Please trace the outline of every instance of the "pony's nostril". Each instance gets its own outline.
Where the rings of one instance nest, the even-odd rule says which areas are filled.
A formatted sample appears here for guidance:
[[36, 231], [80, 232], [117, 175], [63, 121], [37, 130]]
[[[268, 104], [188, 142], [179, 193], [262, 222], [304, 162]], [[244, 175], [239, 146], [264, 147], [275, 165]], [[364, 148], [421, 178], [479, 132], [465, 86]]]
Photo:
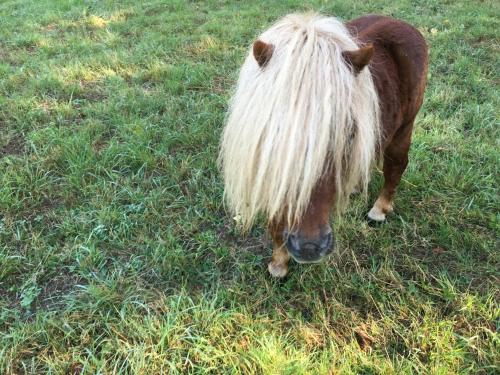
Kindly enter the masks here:
[[320, 244], [320, 248], [322, 249], [326, 249], [330, 247], [332, 243], [333, 236], [331, 232], [324, 236], [323, 237]]
[[285, 240], [290, 239], [297, 239], [298, 236], [297, 233], [293, 232], [289, 232], [286, 230], [284, 230], [283, 233], [283, 237]]
[[299, 251], [301, 246], [300, 245], [300, 241], [295, 237], [297, 236], [290, 236], [288, 239], [287, 243], [293, 250], [298, 251]]

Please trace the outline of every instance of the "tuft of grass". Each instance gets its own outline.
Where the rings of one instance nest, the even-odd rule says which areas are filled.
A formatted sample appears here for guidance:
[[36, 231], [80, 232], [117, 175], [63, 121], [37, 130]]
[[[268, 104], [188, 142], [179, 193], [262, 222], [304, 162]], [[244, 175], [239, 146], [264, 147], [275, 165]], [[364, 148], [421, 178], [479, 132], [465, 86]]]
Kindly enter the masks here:
[[[0, 3], [0, 373], [200, 373], [351, 374], [406, 373], [461, 374], [498, 372], [499, 322], [499, 239], [498, 158], [499, 8], [497, 2], [379, 0], [342, 2], [319, 1], [203, 1], [91, 2], [42, 0], [35, 2], [12, 0]], [[347, 20], [366, 13], [380, 13], [403, 19], [418, 27], [430, 45], [431, 63], [425, 103], [417, 120], [409, 166], [396, 198], [396, 211], [387, 224], [372, 229], [363, 220], [370, 204], [356, 197], [345, 216], [334, 224], [340, 252], [325, 264], [293, 267], [286, 281], [271, 280], [265, 269], [271, 253], [262, 225], [243, 238], [225, 211], [222, 202], [222, 181], [215, 161], [228, 98], [249, 43], [271, 22], [287, 13], [314, 9]], [[376, 170], [370, 190], [371, 203], [383, 181]]]

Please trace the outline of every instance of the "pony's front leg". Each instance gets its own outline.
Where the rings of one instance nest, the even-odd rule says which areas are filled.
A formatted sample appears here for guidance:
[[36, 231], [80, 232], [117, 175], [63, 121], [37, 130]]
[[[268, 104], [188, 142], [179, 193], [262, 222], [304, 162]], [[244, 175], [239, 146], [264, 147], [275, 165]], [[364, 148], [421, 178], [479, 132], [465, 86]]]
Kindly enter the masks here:
[[288, 272], [288, 263], [290, 259], [290, 256], [287, 249], [283, 239], [283, 230], [282, 226], [278, 225], [270, 225], [269, 228], [270, 233], [273, 240], [273, 250], [271, 262], [268, 265], [268, 271], [273, 277], [282, 278], [286, 276]]
[[407, 126], [402, 128], [396, 135], [384, 152], [383, 172], [384, 174], [384, 184], [374, 205], [368, 213], [368, 218], [373, 221], [378, 222], [382, 222], [386, 220], [386, 216], [393, 211], [393, 202], [396, 189], [400, 183], [401, 177], [405, 170], [408, 163], [408, 156], [411, 140], [411, 133], [413, 126], [413, 122]]
[[290, 259], [290, 256], [284, 244], [280, 246], [273, 248], [272, 260], [268, 265], [268, 271], [273, 277], [282, 278], [286, 276], [288, 272], [288, 263]]

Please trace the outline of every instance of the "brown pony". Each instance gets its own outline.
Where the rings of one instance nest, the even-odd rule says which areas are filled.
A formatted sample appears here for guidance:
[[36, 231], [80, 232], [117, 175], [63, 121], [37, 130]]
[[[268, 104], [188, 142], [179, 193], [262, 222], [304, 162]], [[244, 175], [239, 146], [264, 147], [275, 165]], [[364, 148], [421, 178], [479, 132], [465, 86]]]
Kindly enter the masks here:
[[369, 220], [384, 221], [393, 208], [394, 195], [407, 164], [414, 121], [423, 101], [428, 65], [427, 45], [420, 32], [405, 22], [378, 15], [368, 15], [343, 24], [334, 18], [309, 15], [289, 15], [261, 35], [254, 44], [241, 70], [238, 84], [232, 99], [221, 148], [221, 159], [225, 181], [225, 194], [229, 205], [245, 228], [249, 228], [259, 211], [267, 216], [269, 229], [274, 243], [272, 259], [267, 268], [272, 276], [281, 277], [287, 275], [290, 256], [302, 263], [319, 262], [332, 252], [335, 243], [330, 223], [330, 213], [345, 206], [349, 196], [357, 188], [366, 189], [371, 166], [379, 157], [383, 157], [384, 184], [374, 205], [368, 213]]

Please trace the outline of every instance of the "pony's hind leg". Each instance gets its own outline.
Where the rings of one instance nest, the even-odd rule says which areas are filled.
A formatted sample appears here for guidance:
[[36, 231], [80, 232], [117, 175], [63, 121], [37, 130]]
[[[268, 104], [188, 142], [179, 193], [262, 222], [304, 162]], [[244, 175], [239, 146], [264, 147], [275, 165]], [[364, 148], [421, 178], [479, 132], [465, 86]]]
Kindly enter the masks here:
[[273, 277], [282, 278], [286, 276], [288, 272], [288, 265], [290, 258], [288, 251], [284, 242], [282, 233], [283, 227], [280, 225], [270, 225], [269, 228], [270, 233], [273, 239], [273, 249], [272, 258], [268, 266], [268, 271]]
[[408, 154], [411, 142], [411, 138], [413, 122], [401, 128], [400, 128], [384, 151], [383, 171], [384, 177], [384, 184], [375, 203], [368, 214], [368, 218], [373, 221], [381, 222], [386, 220], [386, 215], [393, 211], [393, 201], [396, 189], [400, 183], [401, 177], [408, 163]]

